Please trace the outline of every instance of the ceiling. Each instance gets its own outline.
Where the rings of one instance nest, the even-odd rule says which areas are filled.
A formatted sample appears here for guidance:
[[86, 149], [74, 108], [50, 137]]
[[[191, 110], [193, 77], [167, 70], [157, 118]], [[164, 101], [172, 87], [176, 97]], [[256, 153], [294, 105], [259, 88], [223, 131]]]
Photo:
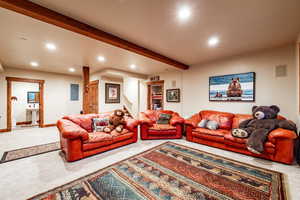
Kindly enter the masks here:
[[[267, 48], [279, 46], [289, 43], [295, 42], [300, 31], [300, 0], [253, 0], [249, 1], [233, 0], [220, 1], [214, 0], [102, 0], [91, 0], [87, 1], [77, 0], [30, 0], [33, 2], [115, 35], [149, 49], [189, 65], [192, 65]], [[28, 64], [32, 61], [37, 61], [41, 65], [35, 70], [81, 75], [81, 66], [88, 65], [93, 72], [109, 68], [119, 69], [147, 75], [175, 69], [168, 65], [86, 37], [5, 9], [0, 8], [0, 26], [5, 28], [1, 29], [0, 46], [0, 62], [4, 66], [11, 66], [19, 68], [33, 68]], [[179, 20], [177, 16], [178, 10], [183, 7], [188, 7], [191, 12], [190, 18], [184, 21]], [[207, 41], [212, 36], [218, 36], [220, 40], [219, 45], [213, 48], [208, 46]], [[51, 53], [44, 48], [46, 42], [54, 42], [57, 46], [57, 50]], [[100, 55], [106, 56], [106, 63], [99, 63], [96, 58]], [[77, 70], [72, 73], [67, 70], [72, 66]], [[133, 70], [128, 66], [135, 64], [138, 68]]]
[[[172, 70], [177, 70], [168, 65], [140, 55], [107, 44], [67, 30], [34, 19], [2, 8], [0, 8], [0, 27], [6, 27], [1, 29], [0, 38], [0, 63], [5, 67], [10, 67], [60, 73], [67, 74], [78, 75], [82, 75], [82, 66], [89, 66], [91, 71], [94, 72], [112, 68], [132, 72], [139, 74], [149, 75], [154, 73]], [[58, 47], [53, 53], [44, 47], [47, 42], [53, 43]], [[103, 64], [97, 60], [97, 56], [104, 56], [106, 60]], [[33, 61], [40, 63], [38, 67], [33, 67], [29, 64]], [[136, 69], [130, 69], [131, 64], [136, 64]], [[74, 68], [76, 72], [70, 72], [68, 68]]]
[[[266, 48], [271, 48], [296, 41], [297, 36], [300, 32], [300, 0], [243, 0], [91, 0], [87, 1], [77, 0], [31, 0], [31, 1], [88, 24], [152, 50], [182, 62], [186, 64], [191, 65]], [[184, 6], [189, 7], [191, 11], [191, 17], [187, 20], [183, 22], [178, 20], [177, 15], [178, 9]], [[216, 34], [220, 39], [220, 45], [216, 48], [209, 48], [207, 44], [208, 38]]]

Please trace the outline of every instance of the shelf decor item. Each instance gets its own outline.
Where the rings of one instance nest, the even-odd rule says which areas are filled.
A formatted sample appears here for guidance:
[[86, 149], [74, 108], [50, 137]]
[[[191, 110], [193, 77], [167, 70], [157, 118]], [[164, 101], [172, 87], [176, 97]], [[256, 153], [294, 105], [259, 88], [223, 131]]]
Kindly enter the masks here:
[[106, 83], [105, 86], [105, 103], [120, 103], [120, 84]]
[[246, 73], [235, 74], [219, 76], [214, 76], [209, 78], [209, 101], [215, 101], [248, 102], [254, 102], [255, 100], [255, 72], [250, 72]]
[[167, 89], [166, 92], [166, 98], [167, 102], [173, 102], [177, 103], [180, 102], [180, 89]]

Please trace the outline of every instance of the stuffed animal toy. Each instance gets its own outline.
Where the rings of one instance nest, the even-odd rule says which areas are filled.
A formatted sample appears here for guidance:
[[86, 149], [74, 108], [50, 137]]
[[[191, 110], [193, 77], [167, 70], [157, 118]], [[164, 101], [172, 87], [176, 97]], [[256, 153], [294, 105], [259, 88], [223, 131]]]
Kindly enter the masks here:
[[268, 134], [274, 129], [281, 128], [291, 130], [297, 132], [296, 125], [292, 122], [287, 120], [281, 119], [277, 119], [277, 115], [280, 110], [278, 106], [274, 105], [270, 106], [253, 106], [252, 111], [253, 118], [244, 121], [239, 124], [239, 128], [231, 130], [234, 137], [245, 138], [249, 137], [246, 143], [248, 150], [256, 154], [261, 154], [264, 150], [264, 143], [266, 142]]
[[123, 131], [124, 126], [126, 123], [124, 117], [125, 114], [123, 110], [118, 110], [120, 109], [116, 110], [115, 110], [113, 114], [109, 117], [109, 124], [108, 126], [104, 128], [104, 132], [109, 133], [115, 130], [120, 133]]

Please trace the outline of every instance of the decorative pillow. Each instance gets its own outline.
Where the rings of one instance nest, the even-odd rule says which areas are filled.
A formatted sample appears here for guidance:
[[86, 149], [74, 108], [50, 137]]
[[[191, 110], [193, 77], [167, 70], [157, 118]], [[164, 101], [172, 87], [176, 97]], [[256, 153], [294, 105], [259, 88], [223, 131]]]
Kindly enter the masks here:
[[109, 119], [108, 117], [106, 118], [93, 118], [92, 120], [92, 124], [93, 132], [103, 132], [104, 128], [109, 125]]
[[159, 117], [159, 118], [156, 123], [159, 124], [169, 124], [169, 122], [172, 116], [169, 114], [161, 113]]
[[206, 127], [208, 120], [207, 119], [203, 119], [198, 123], [198, 127], [205, 128], [206, 128]]
[[217, 130], [219, 126], [217, 122], [215, 121], [209, 120], [206, 125], [206, 129], [207, 128], [211, 130]]

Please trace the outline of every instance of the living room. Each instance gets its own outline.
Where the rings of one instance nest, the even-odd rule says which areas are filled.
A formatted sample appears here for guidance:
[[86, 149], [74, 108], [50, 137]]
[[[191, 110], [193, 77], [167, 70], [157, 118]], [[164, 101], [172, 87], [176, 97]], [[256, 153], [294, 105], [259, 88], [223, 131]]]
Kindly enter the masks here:
[[149, 1], [90, 1], [44, 0], [18, 1], [0, 0], [0, 23], [1, 27], [0, 52], [0, 156], [0, 180], [1, 199], [61, 199], [234, 199], [299, 199], [300, 174], [299, 114], [300, 20], [299, 8], [300, 2], [296, 0], [281, 1], [275, 0], [240, 2], [236, 0], [220, 2], [188, 0], [184, 1], [159, 0]]

